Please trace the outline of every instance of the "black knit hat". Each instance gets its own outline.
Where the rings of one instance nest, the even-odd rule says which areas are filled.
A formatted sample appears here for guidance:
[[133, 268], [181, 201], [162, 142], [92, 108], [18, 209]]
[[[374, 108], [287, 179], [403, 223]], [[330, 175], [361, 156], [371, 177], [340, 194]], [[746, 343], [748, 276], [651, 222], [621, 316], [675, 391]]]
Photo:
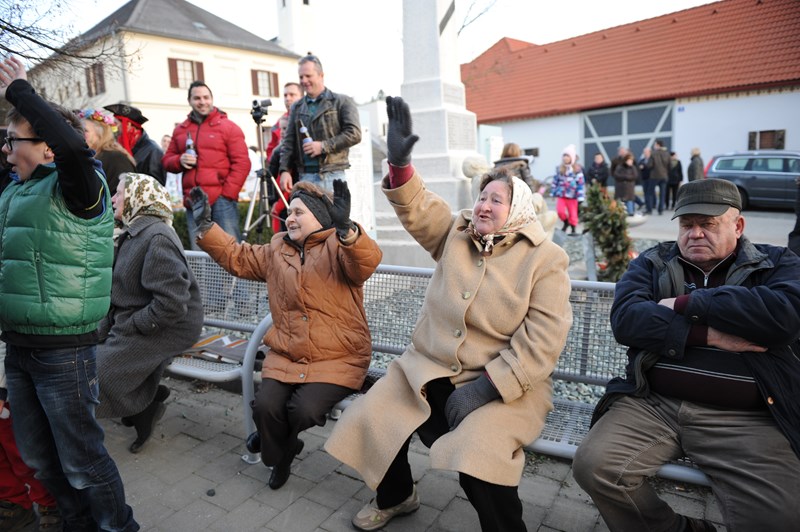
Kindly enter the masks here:
[[719, 216], [725, 213], [731, 206], [742, 211], [742, 203], [740, 194], [736, 186], [731, 182], [720, 179], [700, 179], [685, 184], [679, 188], [674, 215], [672, 219], [683, 215], [694, 214], [709, 216]]
[[293, 191], [290, 197], [290, 201], [298, 197], [316, 218], [323, 228], [329, 228], [333, 225], [330, 213], [331, 204], [327, 197], [321, 197], [313, 194], [308, 191], [301, 188]]

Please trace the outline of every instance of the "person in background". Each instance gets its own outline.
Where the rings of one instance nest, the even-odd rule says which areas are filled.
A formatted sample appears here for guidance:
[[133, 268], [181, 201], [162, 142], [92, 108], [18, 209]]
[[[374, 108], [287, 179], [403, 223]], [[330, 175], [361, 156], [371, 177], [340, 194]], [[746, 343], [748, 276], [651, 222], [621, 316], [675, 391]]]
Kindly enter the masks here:
[[135, 172], [135, 160], [115, 138], [116, 122], [112, 114], [105, 110], [85, 109], [76, 113], [83, 121], [86, 142], [95, 152], [95, 158], [101, 162], [110, 190], [116, 190], [120, 173]]
[[[352, 99], [348, 96], [330, 91], [325, 85], [323, 68], [318, 57], [309, 54], [299, 60], [298, 76], [306, 96], [297, 101], [291, 108], [289, 123], [282, 141], [279, 167], [281, 188], [286, 192], [292, 189], [293, 175], [300, 181], [310, 181], [331, 192], [333, 179], [346, 180], [345, 170], [350, 167], [349, 158], [349, 149], [361, 142], [361, 131], [358, 110]], [[306, 128], [306, 133], [300, 130]]]
[[800, 258], [783, 247], [752, 243], [744, 236], [745, 222], [739, 190], [728, 180], [709, 179], [690, 182], [682, 186], [672, 219], [678, 218], [677, 242], [664, 242], [646, 251], [633, 260], [617, 284], [610, 317], [615, 339], [629, 348], [626, 375], [609, 381], [605, 395], [596, 406], [592, 427], [575, 454], [573, 468], [575, 480], [591, 496], [609, 530], [716, 531], [713, 523], [679, 514], [657, 495], [649, 480], [666, 463], [687, 455], [709, 478], [728, 531], [796, 530], [800, 517], [797, 494], [800, 490], [800, 411], [796, 397], [800, 386], [800, 360], [798, 354], [800, 327]]
[[666, 190], [665, 204], [665, 208], [672, 210], [674, 209], [678, 193], [678, 190], [683, 180], [683, 175], [682, 164], [675, 152], [670, 152], [670, 164], [669, 173]]
[[152, 176], [163, 186], [166, 182], [166, 176], [161, 162], [164, 152], [157, 142], [151, 139], [143, 128], [143, 124], [149, 121], [138, 108], [125, 104], [111, 104], [103, 108], [112, 113], [118, 124], [117, 140], [135, 159], [136, 172]]
[[575, 145], [571, 144], [564, 148], [562, 155], [562, 163], [556, 167], [556, 172], [552, 185], [552, 194], [556, 199], [556, 208], [558, 216], [563, 222], [562, 231], [566, 232], [567, 228], [571, 228], [571, 234], [576, 236], [576, 227], [579, 221], [578, 206], [585, 198], [585, 186], [583, 168], [579, 165]]
[[627, 153], [624, 160], [624, 163], [616, 167], [614, 177], [615, 183], [614, 198], [620, 201], [624, 202], [628, 216], [633, 216], [635, 213], [635, 186], [638, 173], [636, 167], [633, 153]]
[[665, 208], [666, 190], [670, 167], [670, 155], [665, 145], [663, 140], [657, 139], [653, 145], [653, 149], [647, 163], [650, 173], [649, 178], [651, 182], [652, 197], [655, 206], [655, 190], [658, 189], [657, 208], [658, 214], [662, 215]]
[[[186, 119], [175, 127], [170, 144], [162, 160], [165, 171], [174, 173], [183, 172], [182, 184], [185, 207], [190, 208], [189, 192], [196, 186], [201, 186], [208, 196], [213, 219], [225, 231], [241, 241], [241, 232], [238, 205], [239, 194], [250, 170], [250, 160], [243, 133], [240, 127], [230, 120], [225, 112], [214, 106], [213, 93], [203, 81], [194, 81], [189, 86], [187, 99], [192, 110]], [[192, 215], [187, 217], [187, 226], [192, 249], [198, 249], [196, 243], [196, 229]], [[193, 141], [196, 154], [187, 153], [186, 146], [189, 135]]]
[[[7, 116], [8, 130], [3, 150], [14, 171], [13, 180], [0, 197], [0, 302], [0, 337], [6, 344], [5, 365], [9, 403], [13, 406], [12, 422], [22, 458], [57, 502], [66, 530], [94, 530], [128, 532], [140, 530], [127, 503], [118, 469], [103, 444], [104, 434], [94, 415], [99, 389], [96, 373], [97, 326], [110, 305], [113, 221], [109, 191], [98, 161], [86, 143], [80, 119], [70, 111], [40, 98], [28, 82], [23, 63], [13, 56], [0, 62], [0, 94], [13, 106]], [[20, 267], [19, 257], [28, 257], [26, 267]]]
[[361, 226], [350, 221], [350, 193], [346, 182], [335, 179], [333, 197], [310, 182], [299, 182], [293, 189], [286, 223], [288, 230], [274, 235], [269, 244], [257, 245], [238, 243], [212, 222], [207, 197], [199, 186], [192, 190], [192, 212], [198, 226], [198, 243], [217, 263], [234, 276], [267, 283], [273, 324], [263, 339], [269, 350], [262, 367], [262, 381], [253, 403], [253, 417], [257, 430], [246, 440], [250, 452], [261, 452], [262, 463], [273, 468], [268, 482], [270, 489], [280, 489], [289, 478], [291, 464], [305, 444], [297, 435], [312, 426], [325, 424], [327, 414], [333, 406], [362, 387], [371, 358], [371, 338], [363, 304], [363, 285], [376, 269], [383, 257], [378, 245]]
[[507, 169], [511, 175], [514, 175], [530, 186], [533, 192], [538, 192], [540, 184], [534, 180], [530, 172], [529, 159], [522, 155], [522, 151], [518, 145], [514, 143], [508, 143], [504, 145], [501, 155], [501, 158], [494, 162], [494, 168], [498, 168], [502, 167]]
[[609, 167], [601, 153], [598, 152], [594, 155], [592, 164], [586, 169], [586, 175], [585, 176], [590, 186], [597, 182], [603, 191], [605, 192], [609, 175]]
[[691, 158], [689, 166], [687, 170], [687, 176], [689, 182], [704, 178], [704, 165], [699, 148], [696, 147], [691, 149]]
[[[280, 173], [279, 169], [281, 152], [280, 145], [289, 124], [290, 111], [293, 104], [303, 97], [303, 88], [298, 82], [289, 82], [284, 85], [283, 99], [286, 111], [272, 127], [270, 141], [267, 147], [267, 159], [269, 163], [270, 173], [278, 178]], [[285, 231], [285, 213], [286, 205], [280, 198], [276, 197], [271, 210], [273, 232]], [[279, 190], [288, 204], [289, 195], [286, 190]], [[292, 185], [296, 184], [296, 177], [292, 175]]]
[[202, 299], [198, 285], [184, 255], [181, 242], [172, 226], [173, 215], [168, 191], [154, 178], [144, 174], [129, 173], [122, 175], [112, 200], [115, 220], [121, 224], [123, 230], [115, 236], [115, 252], [110, 309], [98, 328], [101, 341], [97, 349], [97, 370], [100, 383], [100, 403], [96, 410], [97, 418], [122, 417], [122, 424], [136, 428], [137, 437], [128, 450], [137, 454], [151, 435], [154, 425], [165, 414], [164, 402], [171, 392], [160, 382], [164, 369], [174, 356], [184, 352], [196, 342], [203, 324]]
[[389, 171], [381, 186], [404, 227], [431, 255], [436, 264], [411, 343], [389, 367], [386, 375], [342, 413], [324, 447], [331, 455], [357, 470], [376, 495], [350, 521], [359, 530], [377, 530], [398, 516], [416, 511], [421, 506], [408, 458], [408, 449], [414, 432], [430, 450], [431, 467], [458, 472], [459, 483], [477, 512], [482, 531], [525, 531], [518, 486], [526, 460], [523, 446], [537, 438], [552, 407], [552, 375], [572, 321], [567, 254], [547, 237], [536, 216], [529, 186], [500, 167], [484, 175], [474, 207], [454, 214], [444, 199], [427, 189], [411, 163], [411, 151], [418, 137], [413, 134], [410, 110], [402, 98], [386, 98], [389, 123], [387, 143]]
[[640, 178], [644, 195], [644, 203], [645, 215], [651, 215], [656, 205], [655, 182], [650, 177], [651, 173], [650, 164], [652, 151], [649, 147], [645, 147], [637, 163]]

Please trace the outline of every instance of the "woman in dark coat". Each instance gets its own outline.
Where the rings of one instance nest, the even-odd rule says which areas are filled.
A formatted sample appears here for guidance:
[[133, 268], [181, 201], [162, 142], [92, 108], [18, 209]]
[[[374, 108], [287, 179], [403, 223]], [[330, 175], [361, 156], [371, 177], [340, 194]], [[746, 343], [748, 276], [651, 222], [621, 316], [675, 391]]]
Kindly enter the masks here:
[[100, 403], [96, 411], [97, 417], [122, 417], [123, 424], [135, 427], [138, 436], [129, 449], [133, 453], [138, 453], [149, 437], [156, 422], [163, 416], [169, 389], [159, 383], [164, 369], [171, 359], [193, 345], [199, 336], [203, 320], [202, 302], [197, 283], [184, 257], [182, 245], [172, 226], [172, 213], [169, 193], [153, 177], [143, 174], [128, 173], [121, 176], [116, 193], [112, 198], [115, 219], [123, 225], [115, 237], [115, 250], [110, 311], [98, 327], [102, 342], [97, 347], [98, 376], [100, 384]]
[[606, 163], [602, 154], [598, 152], [594, 154], [593, 163], [585, 169], [585, 175], [587, 182], [590, 186], [595, 183], [598, 183], [603, 191], [606, 190], [609, 173], [609, 165]]
[[635, 185], [637, 177], [637, 170], [633, 154], [629, 153], [625, 155], [624, 163], [616, 166], [614, 174], [615, 184], [615, 199], [624, 201], [628, 215], [633, 215], [635, 211]]
[[704, 164], [700, 154], [700, 149], [695, 147], [691, 151], [691, 160], [688, 169], [688, 181], [691, 182], [695, 180], [704, 178]]

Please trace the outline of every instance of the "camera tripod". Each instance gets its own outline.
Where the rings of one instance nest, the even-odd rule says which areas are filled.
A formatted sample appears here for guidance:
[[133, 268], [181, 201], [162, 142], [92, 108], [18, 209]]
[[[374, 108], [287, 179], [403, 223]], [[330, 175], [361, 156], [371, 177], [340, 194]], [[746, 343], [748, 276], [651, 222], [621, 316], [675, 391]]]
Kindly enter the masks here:
[[[263, 135], [264, 129], [262, 125], [267, 109], [271, 104], [270, 99], [260, 101], [254, 99], [251, 115], [256, 125], [259, 156], [262, 168], [256, 173], [257, 177], [252, 193], [242, 233], [242, 240], [246, 241], [252, 229], [256, 229], [257, 233], [263, 233], [264, 225], [271, 218], [268, 189], [270, 182], [275, 189], [279, 200], [284, 202], [288, 210], [288, 205], [280, 190], [280, 186], [269, 171], [269, 163], [265, 156]], [[258, 216], [254, 221], [252, 217], [258, 207]]]

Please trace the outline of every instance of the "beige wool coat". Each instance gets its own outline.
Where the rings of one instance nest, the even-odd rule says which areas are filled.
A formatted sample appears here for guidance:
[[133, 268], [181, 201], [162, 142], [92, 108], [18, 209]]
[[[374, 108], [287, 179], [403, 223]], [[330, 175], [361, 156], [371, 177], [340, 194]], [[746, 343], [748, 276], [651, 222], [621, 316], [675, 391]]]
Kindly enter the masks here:
[[538, 221], [498, 243], [489, 257], [481, 257], [479, 245], [462, 230], [471, 218], [471, 209], [453, 215], [445, 200], [427, 190], [416, 172], [409, 182], [393, 190], [384, 179], [384, 191], [407, 231], [427, 250], [437, 263], [411, 342], [402, 356], [391, 363], [385, 376], [343, 412], [324, 448], [333, 456], [357, 470], [370, 488], [375, 489], [406, 439], [431, 415], [425, 396], [427, 382], [447, 376], [457, 387], [476, 379], [485, 369], [502, 397], [470, 413], [456, 429], [440, 437], [429, 450], [432, 468], [458, 471], [498, 485], [518, 486], [525, 462], [523, 448], [541, 433], [547, 413], [552, 409], [552, 372], [563, 348], [572, 319], [567, 254], [549, 240]]

